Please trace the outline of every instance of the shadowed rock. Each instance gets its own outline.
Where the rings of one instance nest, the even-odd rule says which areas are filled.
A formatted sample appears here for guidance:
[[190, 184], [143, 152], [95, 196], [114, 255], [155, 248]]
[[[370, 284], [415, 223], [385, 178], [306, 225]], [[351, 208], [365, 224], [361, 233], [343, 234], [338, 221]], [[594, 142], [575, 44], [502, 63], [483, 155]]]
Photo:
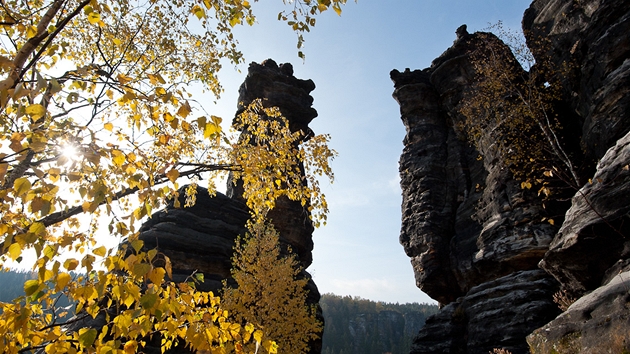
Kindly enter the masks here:
[[[145, 250], [156, 248], [171, 259], [173, 271], [173, 281], [178, 282], [184, 281], [195, 272], [204, 273], [204, 282], [198, 288], [208, 291], [220, 291], [224, 280], [233, 285], [231, 274], [233, 250], [236, 238], [246, 234], [245, 222], [250, 218], [249, 210], [242, 199], [242, 185], [229, 183], [227, 196], [220, 193], [210, 196], [205, 188], [198, 188], [196, 204], [191, 207], [175, 208], [171, 202], [165, 209], [154, 214], [141, 228], [139, 238], [144, 241]], [[245, 82], [241, 85], [237, 115], [241, 113], [249, 103], [258, 98], [263, 100], [263, 104], [267, 107], [276, 106], [289, 121], [291, 129], [311, 132], [307, 125], [318, 114], [311, 106], [314, 99], [308, 94], [316, 87], [311, 80], [302, 80], [295, 78], [290, 64], [277, 65], [273, 60], [268, 59], [261, 64], [251, 63]], [[313, 244], [312, 237], [313, 228], [308, 213], [301, 204], [285, 198], [277, 201], [276, 206], [268, 215], [279, 234], [282, 248], [286, 250], [289, 246], [296, 254], [298, 260], [304, 268], [311, 264]], [[307, 304], [318, 304], [320, 295], [315, 284], [311, 279], [307, 286], [308, 293]], [[311, 342], [310, 353], [319, 353], [321, 349], [321, 338]], [[189, 353], [186, 349], [177, 347], [168, 353]], [[148, 348], [148, 352], [159, 352], [159, 341], [154, 347]], [[312, 278], [307, 271], [303, 270], [300, 277]], [[183, 197], [185, 186], [180, 192], [181, 196], [180, 205], [184, 205]], [[323, 321], [320, 308], [319, 319]]]
[[[562, 96], [553, 106], [564, 128], [557, 133], [575, 162], [585, 183], [569, 202], [554, 194], [544, 202], [531, 191], [523, 190], [493, 146], [491, 135], [482, 133], [477, 148], [468, 145], [469, 132], [462, 130], [460, 109], [463, 95], [475, 92], [475, 75], [469, 54], [493, 46], [498, 57], [510, 57], [509, 49], [489, 35], [484, 42], [477, 33], [469, 34], [464, 26], [459, 28], [453, 45], [424, 70], [391, 71], [395, 87], [394, 96], [400, 105], [402, 119], [407, 130], [400, 162], [401, 184], [403, 191], [401, 242], [413, 265], [418, 287], [445, 306], [437, 315], [429, 319], [414, 343], [412, 353], [486, 353], [493, 348], [507, 348], [515, 354], [528, 352], [525, 337], [535, 328], [553, 319], [557, 313], [550, 297], [559, 287], [571, 294], [579, 296], [605, 286], [622, 272], [630, 270], [630, 171], [630, 94], [630, 8], [626, 1], [602, 0], [535, 0], [524, 14], [523, 25], [529, 47], [539, 63], [549, 58], [558, 71], [542, 74], [560, 77]], [[612, 348], [594, 341], [598, 337], [607, 338], [616, 343], [617, 334], [629, 332], [624, 294], [618, 293], [614, 306], [607, 306], [606, 316], [579, 326], [580, 336], [593, 341], [576, 341], [564, 327], [565, 320], [552, 322], [531, 339], [529, 343], [548, 341], [544, 349], [566, 340], [582, 348], [565, 353], [600, 353]], [[596, 328], [602, 318], [614, 324]], [[630, 344], [626, 339], [619, 348], [630, 351]], [[552, 216], [559, 228], [544, 221]], [[530, 281], [537, 284], [535, 289], [523, 285]], [[518, 68], [513, 68], [518, 75], [529, 75]]]
[[627, 353], [629, 346], [628, 328], [630, 328], [630, 291], [630, 271], [618, 274], [606, 285], [581, 298], [570, 306], [564, 313], [549, 323], [533, 332], [527, 339], [533, 354], [544, 354], [548, 353], [571, 354]]

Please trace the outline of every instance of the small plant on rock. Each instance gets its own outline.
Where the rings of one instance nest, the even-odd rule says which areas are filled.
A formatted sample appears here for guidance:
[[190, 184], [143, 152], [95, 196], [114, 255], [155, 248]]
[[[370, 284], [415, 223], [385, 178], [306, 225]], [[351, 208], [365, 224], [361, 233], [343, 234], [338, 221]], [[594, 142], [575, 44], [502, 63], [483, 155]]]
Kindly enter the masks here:
[[564, 313], [577, 299], [569, 295], [567, 291], [565, 290], [560, 290], [553, 295], [553, 300]]

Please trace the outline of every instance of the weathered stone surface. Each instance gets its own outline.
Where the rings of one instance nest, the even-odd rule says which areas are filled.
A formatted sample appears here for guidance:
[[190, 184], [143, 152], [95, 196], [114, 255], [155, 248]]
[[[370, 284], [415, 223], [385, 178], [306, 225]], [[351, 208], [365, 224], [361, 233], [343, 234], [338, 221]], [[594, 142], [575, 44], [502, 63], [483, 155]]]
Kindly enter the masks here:
[[[522, 25], [531, 48], [540, 48], [533, 53], [539, 57], [546, 54], [551, 56], [558, 67], [570, 67], [570, 73], [562, 72], [565, 97], [579, 116], [582, 127], [582, 142], [589, 157], [596, 160], [601, 158], [608, 149], [630, 129], [630, 119], [626, 118], [630, 108], [630, 36], [630, 8], [627, 1], [611, 0], [535, 0], [525, 14]], [[534, 43], [545, 37], [551, 42], [549, 46], [538, 46]]]
[[[454, 196], [449, 194], [446, 166], [448, 129], [444, 120], [440, 118], [437, 93], [430, 83], [428, 73], [418, 72], [400, 74], [394, 71], [392, 77], [397, 85], [394, 96], [401, 105], [401, 115], [408, 132], [404, 142], [405, 146], [400, 164], [401, 184], [403, 191], [403, 223], [400, 238], [407, 254], [412, 260], [416, 276], [416, 282], [421, 289], [444, 304], [456, 298], [459, 294], [451, 294], [448, 290], [458, 287], [450, 263], [448, 252], [450, 239], [448, 235], [452, 234], [452, 223]], [[440, 294], [449, 294], [444, 297]]]
[[[287, 63], [278, 65], [275, 61], [268, 59], [259, 64], [252, 61], [249, 67], [247, 76], [239, 89], [239, 99], [236, 116], [243, 112], [251, 102], [257, 99], [261, 99], [264, 107], [278, 107], [284, 117], [288, 120], [291, 132], [302, 131], [305, 140], [314, 132], [307, 126], [317, 115], [317, 111], [312, 107], [313, 97], [309, 93], [316, 88], [312, 80], [302, 80], [294, 77], [291, 64]], [[272, 220], [277, 229], [283, 229], [280, 233], [281, 241], [291, 246], [292, 250], [298, 255], [302, 266], [306, 269], [312, 262], [312, 253], [313, 247], [312, 234], [314, 229], [307, 210], [299, 201], [292, 201], [287, 198], [281, 198], [276, 201], [275, 208], [268, 214], [268, 218]], [[241, 183], [237, 182], [236, 184], [228, 183], [227, 195], [231, 198], [242, 200], [243, 189]]]
[[556, 304], [551, 301], [551, 295], [557, 290], [558, 284], [554, 279], [541, 270], [532, 270], [515, 273], [474, 287], [463, 297], [443, 308], [440, 313], [428, 319], [415, 340], [411, 352], [412, 354], [445, 353], [457, 353], [486, 354], [494, 348], [505, 348], [516, 354], [528, 352], [524, 337], [534, 329], [554, 318], [559, 312]]
[[[478, 34], [469, 34], [464, 26], [458, 28], [455, 43], [426, 69], [390, 73], [395, 86], [394, 98], [400, 103], [402, 120], [407, 130], [400, 165], [403, 193], [401, 242], [413, 265], [418, 287], [446, 306], [427, 322], [414, 343], [414, 353], [484, 353], [493, 348], [506, 348], [515, 353], [526, 353], [525, 336], [530, 324], [548, 322], [557, 311], [551, 301], [551, 294], [559, 286], [573, 294], [581, 295], [613, 280], [622, 272], [630, 270], [630, 175], [628, 168], [630, 161], [630, 35], [630, 7], [628, 1], [602, 0], [535, 0], [525, 14], [523, 24], [528, 44], [539, 63], [549, 56], [559, 70], [551, 74], [560, 76], [562, 98], [553, 107], [564, 127], [558, 134], [586, 182], [568, 204], [561, 195], [552, 195], [544, 204], [533, 193], [522, 189], [492, 145], [490, 135], [482, 136], [477, 150], [466, 143], [467, 132], [461, 130], [459, 109], [464, 95], [475, 90], [469, 52], [482, 50], [489, 44], [479, 40]], [[518, 288], [524, 274], [537, 271], [539, 265], [556, 279], [546, 277], [543, 293], [520, 292], [524, 299], [539, 299], [535, 307], [491, 305], [502, 289]], [[585, 326], [581, 338], [595, 338], [600, 328]], [[589, 348], [592, 353], [603, 352], [594, 344], [572, 341]], [[513, 308], [532, 317], [531, 322], [514, 315]], [[609, 337], [628, 329], [620, 325], [610, 329]], [[559, 228], [543, 220], [552, 216]], [[623, 308], [620, 304], [615, 310], [620, 319]]]
[[533, 354], [545, 354], [549, 353], [570, 354], [630, 353], [630, 289], [630, 272], [625, 272], [617, 275], [606, 285], [599, 288], [578, 300], [570, 306], [568, 310], [549, 323], [533, 332], [527, 339]]
[[[524, 191], [513, 178], [505, 161], [493, 147], [494, 140], [482, 139], [478, 151], [467, 142], [467, 132], [461, 130], [462, 117], [459, 112], [465, 92], [473, 89], [474, 70], [469, 52], [486, 48], [488, 41], [477, 34], [468, 34], [462, 31], [452, 47], [432, 63], [430, 68], [420, 71], [391, 72], [395, 87], [394, 98], [400, 103], [402, 120], [407, 130], [400, 162], [401, 184], [403, 191], [401, 242], [412, 262], [418, 286], [439, 302], [446, 304], [465, 294], [472, 287], [517, 271], [534, 269], [546, 251], [556, 228], [541, 219], [544, 214], [541, 201], [533, 194]], [[511, 55], [507, 47], [499, 43], [506, 56]], [[497, 37], [489, 36], [489, 41], [498, 42]]]
[[247, 76], [240, 88], [237, 115], [243, 112], [250, 103], [256, 99], [264, 99], [263, 106], [268, 107], [278, 107], [284, 116], [289, 120], [292, 131], [302, 130], [307, 135], [311, 131], [308, 125], [317, 115], [317, 111], [312, 107], [313, 98], [309, 93], [315, 89], [315, 83], [311, 80], [302, 80], [293, 76], [293, 69], [290, 63], [278, 64], [270, 58], [259, 64], [252, 61], [249, 67]]
[[621, 264], [630, 258], [630, 176], [630, 132], [607, 151], [599, 163], [591, 184], [587, 183], [572, 199], [572, 204], [566, 215], [565, 221], [541, 263], [541, 267], [558, 279], [566, 290], [578, 294], [598, 287], [604, 279], [608, 270], [616, 264]]
[[220, 193], [213, 197], [209, 196], [207, 189], [199, 187], [196, 204], [189, 208], [174, 208], [171, 202], [164, 210], [155, 213], [141, 228], [139, 239], [143, 240], [147, 249], [157, 248], [171, 259], [172, 264], [174, 281], [183, 281], [194, 272], [198, 271], [204, 274], [205, 282], [202, 289], [216, 291], [222, 287], [221, 280], [230, 278], [231, 259], [236, 238], [240, 235], [245, 235], [246, 230], [244, 226], [249, 216], [246, 206], [240, 201], [231, 199]]

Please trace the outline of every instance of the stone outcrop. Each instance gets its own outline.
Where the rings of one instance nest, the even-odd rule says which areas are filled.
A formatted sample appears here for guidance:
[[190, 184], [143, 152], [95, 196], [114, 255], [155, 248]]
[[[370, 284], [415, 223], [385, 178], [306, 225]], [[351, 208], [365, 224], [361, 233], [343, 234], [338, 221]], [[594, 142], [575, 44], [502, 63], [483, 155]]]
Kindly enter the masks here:
[[[239, 99], [235, 118], [244, 111], [254, 100], [263, 98], [263, 107], [277, 107], [289, 123], [291, 132], [302, 131], [305, 141], [314, 133], [307, 125], [317, 116], [317, 111], [312, 107], [313, 97], [309, 94], [316, 88], [312, 80], [303, 80], [294, 77], [292, 65], [288, 63], [278, 65], [270, 58], [259, 64], [251, 62], [248, 74], [239, 90]], [[277, 200], [274, 209], [269, 212], [268, 217], [275, 225], [279, 225], [282, 229], [280, 233], [281, 240], [288, 244], [298, 256], [302, 266], [306, 268], [311, 265], [313, 245], [312, 236], [314, 229], [308, 214], [299, 201], [292, 201], [287, 198]], [[230, 198], [242, 200], [242, 185], [238, 181], [234, 184], [228, 184], [227, 194]]]
[[[156, 248], [169, 257], [172, 263], [174, 282], [184, 281], [194, 272], [203, 272], [205, 281], [198, 287], [203, 290], [217, 291], [221, 289], [223, 279], [233, 283], [230, 271], [232, 267], [231, 259], [236, 238], [246, 233], [245, 224], [250, 216], [239, 190], [239, 185], [229, 185], [227, 196], [217, 192], [213, 197], [203, 188], [198, 187], [197, 199], [194, 206], [177, 208], [171, 203], [163, 210], [157, 212], [141, 227], [139, 236], [147, 249]], [[308, 124], [318, 113], [311, 107], [313, 100], [309, 93], [316, 87], [311, 80], [302, 80], [295, 78], [290, 64], [277, 65], [273, 60], [268, 59], [261, 64], [254, 63], [250, 64], [248, 75], [241, 87], [237, 115], [256, 98], [263, 99], [264, 106], [276, 106], [289, 121], [292, 131], [299, 129], [309, 133]], [[278, 201], [270, 217], [280, 236], [281, 245], [288, 246], [296, 253], [300, 262], [304, 268], [311, 264], [313, 244], [312, 237], [313, 227], [307, 214], [301, 204], [292, 202], [287, 199]], [[321, 295], [311, 279], [307, 286], [309, 291], [307, 301], [311, 304], [317, 304]], [[311, 343], [311, 353], [319, 353], [321, 349], [321, 339]], [[305, 269], [300, 276], [311, 278]], [[176, 349], [186, 353], [186, 349]], [[154, 351], [159, 352], [158, 346]], [[324, 320], [320, 313], [320, 320]], [[184, 205], [183, 199], [180, 204]]]
[[515, 273], [474, 287], [463, 297], [447, 305], [434, 317], [429, 318], [414, 342], [411, 353], [486, 353], [493, 348], [504, 348], [514, 353], [525, 353], [527, 349], [524, 345], [523, 328], [535, 329], [541, 326], [559, 313], [557, 306], [549, 300], [553, 295], [555, 282], [543, 270], [529, 270]]
[[621, 272], [630, 269], [630, 209], [630, 132], [612, 146], [600, 161], [591, 182], [582, 187], [574, 197], [563, 224], [539, 265], [562, 283], [565, 289], [578, 294], [595, 289]]
[[[477, 147], [469, 146], [469, 132], [462, 128], [462, 98], [475, 92], [476, 80], [470, 53], [491, 47], [499, 57], [510, 58], [511, 52], [495, 36], [477, 33], [469, 34], [464, 26], [458, 28], [455, 43], [425, 70], [391, 71], [403, 123], [407, 130], [400, 162], [401, 185], [403, 190], [401, 242], [413, 265], [418, 287], [445, 307], [428, 321], [414, 342], [412, 353], [486, 353], [494, 348], [507, 348], [514, 354], [529, 352], [525, 337], [553, 319], [560, 313], [551, 296], [559, 289], [578, 297], [607, 284], [619, 274], [630, 269], [629, 171], [630, 139], [630, 94], [630, 7], [627, 1], [601, 0], [535, 0], [525, 13], [523, 24], [529, 47], [540, 63], [549, 56], [562, 71], [561, 84], [562, 98], [553, 105], [564, 128], [559, 133], [565, 147], [578, 163], [581, 176], [586, 182], [568, 203], [563, 195], [553, 196], [544, 201], [533, 191], [523, 189], [495, 147], [491, 136], [483, 134]], [[621, 320], [614, 322], [612, 333], [630, 329], [619, 312], [625, 307], [620, 305], [615, 308]], [[586, 329], [581, 338], [596, 334]], [[560, 334], [547, 340], [566, 340]], [[553, 217], [556, 225], [546, 222]]]
[[533, 354], [553, 353], [564, 354], [582, 353], [586, 354], [613, 353], [627, 353], [630, 346], [630, 338], [627, 331], [630, 326], [630, 272], [619, 273], [606, 285], [598, 288], [575, 302], [560, 316], [528, 336], [527, 340]]

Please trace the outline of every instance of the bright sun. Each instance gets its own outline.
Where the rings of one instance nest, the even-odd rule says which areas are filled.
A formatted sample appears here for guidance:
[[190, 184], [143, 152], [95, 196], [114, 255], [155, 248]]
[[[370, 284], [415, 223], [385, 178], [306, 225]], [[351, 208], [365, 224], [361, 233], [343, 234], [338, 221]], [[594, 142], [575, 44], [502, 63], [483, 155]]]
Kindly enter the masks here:
[[67, 160], [68, 161], [74, 161], [78, 159], [79, 159], [80, 154], [78, 149], [75, 145], [69, 144], [62, 146], [60, 150], [61, 154], [61, 157]]

